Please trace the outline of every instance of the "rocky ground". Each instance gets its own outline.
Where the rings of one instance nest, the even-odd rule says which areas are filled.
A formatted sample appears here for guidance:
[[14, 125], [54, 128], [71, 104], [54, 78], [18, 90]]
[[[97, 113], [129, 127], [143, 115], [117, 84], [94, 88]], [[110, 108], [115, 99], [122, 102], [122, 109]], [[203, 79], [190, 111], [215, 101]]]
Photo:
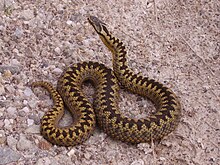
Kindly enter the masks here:
[[[220, 164], [219, 156], [220, 128], [219, 124], [220, 90], [220, 21], [220, 2], [215, 0], [202, 0], [196, 1], [184, 0], [160, 0], [150, 1], [142, 0], [138, 1], [126, 0], [120, 1], [112, 0], [104, 1], [98, 0], [88, 1], [53, 0], [49, 1], [41, 0], [36, 1], [24, 0], [0, 0], [0, 164], [16, 165], [45, 164], [60, 164], [71, 165], [76, 164], [105, 165], [109, 164], [116, 165], [148, 165], [152, 164], [159, 165], [215, 165]], [[177, 129], [158, 144], [140, 144], [136, 146], [129, 145], [113, 140], [97, 129], [89, 140], [83, 144], [75, 147], [63, 147], [53, 146], [41, 137], [39, 130], [40, 119], [51, 106], [52, 102], [48, 94], [41, 89], [37, 89], [33, 92], [28, 85], [32, 82], [38, 80], [47, 80], [56, 85], [57, 80], [64, 68], [72, 63], [91, 60], [100, 62], [111, 67], [111, 55], [102, 43], [87, 20], [88, 14], [97, 16], [109, 25], [109, 29], [127, 45], [129, 56], [129, 64], [135, 72], [140, 72], [165, 84], [175, 92], [181, 101], [182, 107], [182, 116], [181, 121]], [[131, 117], [142, 117], [154, 109], [153, 105], [146, 100], [121, 90], [120, 107], [123, 113]], [[67, 114], [63, 120], [64, 124], [71, 119]], [[90, 89], [90, 85], [84, 88]]]

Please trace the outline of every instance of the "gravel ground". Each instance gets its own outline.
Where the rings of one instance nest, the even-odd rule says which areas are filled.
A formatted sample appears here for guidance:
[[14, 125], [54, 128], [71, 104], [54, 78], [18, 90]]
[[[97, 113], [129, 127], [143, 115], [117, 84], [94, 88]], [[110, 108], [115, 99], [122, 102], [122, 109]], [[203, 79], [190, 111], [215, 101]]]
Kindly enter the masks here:
[[[104, 1], [99, 0], [87, 1], [53, 0], [49, 1], [41, 0], [36, 1], [24, 0], [0, 0], [0, 141], [0, 164], [18, 165], [33, 164], [41, 165], [46, 164], [62, 164], [71, 165], [76, 164], [129, 165], [176, 165], [180, 164], [207, 165], [215, 165], [220, 164], [219, 156], [220, 128], [219, 124], [220, 90], [220, 49], [219, 45], [220, 35], [220, 19], [219, 15], [220, 5], [218, 0], [199, 0], [195, 1], [185, 0], [157, 0], [153, 1], [139, 0], [126, 0], [118, 1], [114, 0]], [[88, 14], [97, 16], [109, 25], [109, 29], [127, 45], [129, 56], [129, 63], [135, 72], [141, 72], [145, 75], [162, 82], [173, 89], [180, 99], [182, 106], [182, 119], [177, 129], [168, 136], [164, 138], [160, 144], [140, 144], [136, 146], [129, 145], [113, 140], [97, 129], [89, 140], [83, 144], [75, 147], [61, 147], [53, 146], [41, 137], [39, 130], [40, 119], [52, 104], [50, 97], [41, 88], [33, 92], [29, 87], [30, 82], [38, 80], [47, 80], [56, 85], [57, 80], [63, 69], [72, 63], [91, 60], [100, 62], [111, 67], [111, 55], [102, 43], [86, 19]], [[120, 107], [123, 113], [129, 116], [142, 117], [154, 109], [152, 104], [148, 101], [124, 91], [121, 91]], [[61, 124], [68, 124], [72, 119], [67, 114]], [[89, 89], [88, 95], [94, 91]], [[91, 87], [86, 85], [86, 89]]]

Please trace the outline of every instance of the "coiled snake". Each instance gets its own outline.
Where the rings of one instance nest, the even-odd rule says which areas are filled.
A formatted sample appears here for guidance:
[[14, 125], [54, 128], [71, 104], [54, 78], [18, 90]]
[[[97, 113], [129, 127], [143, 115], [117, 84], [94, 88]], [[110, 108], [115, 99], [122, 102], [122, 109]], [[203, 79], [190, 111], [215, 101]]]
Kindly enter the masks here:
[[[66, 69], [61, 76], [57, 84], [57, 89], [56, 91], [50, 83], [42, 81], [32, 83], [32, 87], [41, 86], [48, 90], [51, 95], [54, 102], [54, 107], [44, 115], [41, 121], [41, 133], [45, 139], [56, 145], [71, 146], [80, 144], [86, 140], [92, 133], [97, 122], [99, 127], [108, 135], [123, 142], [135, 144], [140, 143], [160, 140], [175, 129], [179, 122], [181, 111], [180, 104], [175, 94], [161, 83], [143, 76], [139, 74], [135, 74], [128, 66], [126, 56], [127, 55], [124, 44], [120, 40], [116, 38], [107, 30], [106, 25], [97, 18], [91, 15], [88, 20], [95, 30], [103, 42], [113, 54], [113, 71], [102, 64], [95, 62], [85, 62], [74, 64]], [[118, 81], [126, 89], [131, 92], [150, 99], [155, 104], [157, 111], [145, 118], [135, 119], [126, 117], [121, 114], [118, 107], [119, 88]], [[86, 81], [87, 80], [92, 82], [96, 90], [93, 106], [88, 100], [82, 91], [82, 83]], [[61, 128], [58, 124], [64, 113], [64, 103], [73, 116], [74, 122], [69, 126]]]

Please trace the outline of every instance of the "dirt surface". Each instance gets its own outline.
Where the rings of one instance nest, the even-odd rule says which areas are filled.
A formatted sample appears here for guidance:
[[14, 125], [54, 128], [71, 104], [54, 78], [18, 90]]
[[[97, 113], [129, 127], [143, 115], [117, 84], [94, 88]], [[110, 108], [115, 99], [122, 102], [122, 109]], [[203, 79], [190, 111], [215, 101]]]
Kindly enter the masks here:
[[[76, 164], [105, 165], [109, 164], [116, 165], [186, 165], [215, 165], [220, 164], [220, 154], [219, 150], [220, 136], [220, 116], [219, 112], [220, 102], [220, 21], [220, 2], [215, 0], [199, 0], [195, 1], [185, 0], [157, 0], [153, 1], [139, 0], [126, 0], [118, 1], [112, 0], [104, 1], [100, 0], [88, 1], [53, 0], [49, 1], [41, 0], [34, 1], [26, 0], [0, 0], [0, 164], [20, 165], [29, 164], [60, 164], [71, 165]], [[57, 80], [64, 69], [71, 64], [88, 60], [97, 61], [111, 67], [111, 54], [102, 43], [87, 20], [88, 14], [96, 16], [108, 24], [109, 29], [127, 45], [129, 64], [135, 72], [140, 72], [165, 84], [175, 92], [181, 101], [182, 109], [182, 116], [181, 121], [177, 129], [158, 144], [140, 144], [136, 146], [129, 145], [113, 140], [97, 129], [88, 141], [79, 146], [66, 148], [52, 145], [42, 138], [39, 132], [40, 119], [53, 103], [47, 93], [40, 89], [33, 92], [29, 87], [30, 83], [37, 80], [46, 80], [56, 85]], [[121, 90], [120, 107], [123, 113], [129, 116], [143, 117], [155, 108], [149, 101]], [[67, 121], [72, 119], [66, 115]], [[90, 90], [90, 85], [85, 88]]]

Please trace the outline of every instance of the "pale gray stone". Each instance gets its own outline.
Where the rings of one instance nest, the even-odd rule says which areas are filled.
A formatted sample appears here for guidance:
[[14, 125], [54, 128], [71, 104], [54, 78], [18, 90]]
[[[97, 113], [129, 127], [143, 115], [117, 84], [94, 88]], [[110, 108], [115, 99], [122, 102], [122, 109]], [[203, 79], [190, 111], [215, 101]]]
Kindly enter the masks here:
[[27, 9], [28, 10], [23, 10], [20, 15], [20, 17], [26, 20], [29, 20], [35, 17], [34, 16], [33, 10]]
[[40, 134], [40, 125], [32, 125], [28, 127], [25, 131], [27, 133], [36, 134]]
[[32, 109], [36, 108], [37, 102], [36, 100], [30, 100], [28, 103], [28, 104]]
[[4, 127], [9, 130], [13, 127], [12, 126], [11, 124], [13, 124], [13, 119], [5, 119], [4, 122]]
[[59, 74], [63, 72], [61, 69], [57, 68], [55, 68], [52, 72], [56, 74]]
[[15, 118], [17, 113], [17, 111], [16, 107], [8, 107], [6, 110], [6, 111], [10, 118]]
[[19, 73], [20, 72], [20, 68], [17, 66], [4, 65], [0, 65], [0, 72], [3, 73], [7, 70], [9, 70], [12, 74]]
[[18, 140], [11, 135], [10, 135], [8, 136], [7, 137], [7, 145], [14, 150], [16, 150], [16, 145], [18, 141]]
[[18, 27], [15, 29], [14, 35], [19, 38], [21, 38], [23, 36], [23, 32], [24, 33], [22, 28]]
[[22, 134], [21, 133], [20, 138], [17, 144], [17, 149], [20, 151], [29, 150], [33, 148], [34, 147], [35, 147], [32, 142], [33, 141], [31, 141], [27, 139], [26, 138], [24, 134]]
[[141, 159], [137, 160], [136, 160], [131, 163], [131, 165], [144, 165], [145, 164], [143, 160]]
[[0, 147], [0, 158], [1, 162], [0, 160], [0, 165], [3, 165], [17, 161], [21, 158], [21, 154], [18, 154], [20, 153], [14, 151], [11, 149], [7, 147]]
[[27, 125], [30, 126], [34, 124], [34, 120], [32, 119], [27, 119]]
[[32, 88], [27, 87], [26, 89], [25, 87], [24, 94], [24, 95], [28, 97], [32, 95], [33, 93], [31, 89]]

